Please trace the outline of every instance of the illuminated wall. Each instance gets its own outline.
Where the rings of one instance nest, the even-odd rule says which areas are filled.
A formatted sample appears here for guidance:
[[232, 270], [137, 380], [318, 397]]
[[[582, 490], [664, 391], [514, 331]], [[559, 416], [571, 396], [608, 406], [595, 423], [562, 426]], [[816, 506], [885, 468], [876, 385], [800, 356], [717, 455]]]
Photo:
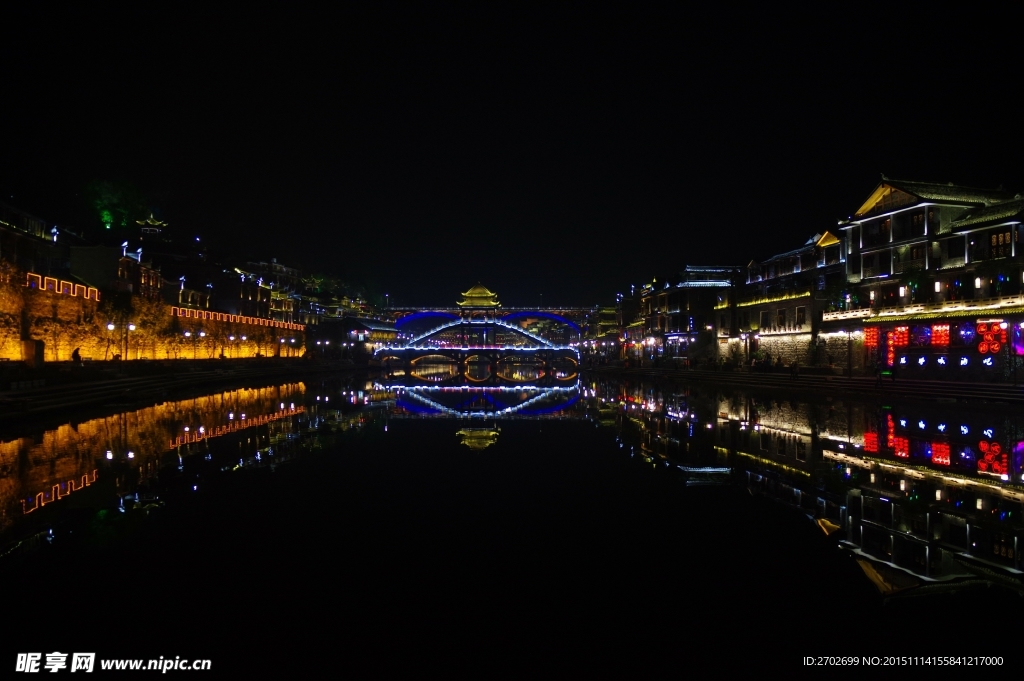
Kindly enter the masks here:
[[214, 312], [173, 307], [137, 296], [131, 298], [131, 312], [116, 310], [104, 301], [96, 289], [28, 272], [22, 280], [12, 276], [0, 281], [0, 359], [22, 360], [22, 318], [26, 320], [28, 338], [44, 341], [46, 361], [69, 360], [74, 349], [79, 348], [81, 357], [98, 361], [120, 356], [125, 359], [163, 359], [182, 358], [199, 359], [263, 356], [302, 356], [305, 347], [304, 325]]

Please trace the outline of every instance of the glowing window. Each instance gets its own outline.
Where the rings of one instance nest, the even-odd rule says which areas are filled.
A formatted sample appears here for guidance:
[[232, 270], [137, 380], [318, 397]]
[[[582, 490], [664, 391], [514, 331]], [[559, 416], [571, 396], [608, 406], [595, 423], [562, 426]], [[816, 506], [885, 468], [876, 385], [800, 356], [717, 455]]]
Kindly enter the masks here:
[[940, 325], [933, 325], [931, 339], [932, 344], [938, 346], [948, 346], [950, 343], [950, 326], [947, 324], [942, 324]]
[[931, 448], [931, 460], [933, 464], [948, 466], [950, 465], [950, 446], [945, 443], [932, 443]]
[[878, 437], [877, 433], [865, 433], [864, 438], [864, 452], [877, 453], [878, 451]]
[[909, 343], [909, 327], [905, 326], [897, 326], [892, 337], [894, 347], [906, 347]]
[[[1000, 323], [978, 323], [975, 330], [979, 340], [977, 347], [978, 354], [998, 354], [1007, 341], [1007, 334], [1006, 329], [1002, 327]], [[986, 362], [987, 365], [991, 366], [991, 362]]]
[[1008, 471], [1008, 457], [1006, 453], [1002, 451], [1001, 446], [998, 442], [994, 442], [982, 440], [978, 445], [982, 455], [978, 458], [977, 463], [978, 472], [999, 476], [1005, 475]]

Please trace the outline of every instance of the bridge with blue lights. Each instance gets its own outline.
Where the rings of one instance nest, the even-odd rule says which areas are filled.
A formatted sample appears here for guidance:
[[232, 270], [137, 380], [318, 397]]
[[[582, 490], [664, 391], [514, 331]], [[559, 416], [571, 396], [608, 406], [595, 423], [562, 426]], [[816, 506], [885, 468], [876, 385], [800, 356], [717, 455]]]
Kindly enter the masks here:
[[578, 374], [579, 354], [576, 346], [583, 331], [578, 323], [560, 314], [540, 310], [502, 309], [494, 294], [478, 284], [465, 293], [456, 310], [420, 309], [400, 317], [396, 322], [398, 337], [396, 342], [377, 349], [375, 355], [390, 376], [403, 376], [412, 383], [441, 384], [465, 381], [489, 384], [519, 384], [552, 385], [574, 380]]

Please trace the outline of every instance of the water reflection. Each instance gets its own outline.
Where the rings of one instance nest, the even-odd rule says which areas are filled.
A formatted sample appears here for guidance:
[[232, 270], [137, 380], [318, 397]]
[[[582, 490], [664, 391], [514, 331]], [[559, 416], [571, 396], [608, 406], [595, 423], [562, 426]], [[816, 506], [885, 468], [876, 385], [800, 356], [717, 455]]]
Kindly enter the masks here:
[[707, 481], [727, 469], [732, 483], [805, 511], [823, 530], [857, 555], [867, 576], [885, 593], [931, 590], [972, 578], [1007, 584], [1020, 591], [1022, 520], [1024, 513], [1024, 431], [1017, 411], [967, 410], [964, 405], [908, 403], [878, 404], [825, 395], [814, 401], [781, 398], [777, 395], [738, 391], [725, 392], [712, 386], [593, 380], [586, 387], [590, 412], [606, 424], [613, 410], [623, 447], [653, 465], [676, 467], [693, 480]]
[[259, 438], [268, 441], [292, 425], [281, 423], [304, 412], [305, 384], [291, 383], [277, 386], [227, 391], [186, 400], [168, 402], [136, 410], [64, 425], [49, 430], [0, 440], [0, 531], [7, 531], [21, 518], [40, 511], [45, 506], [93, 487], [105, 474], [112, 484], [111, 491], [127, 495], [142, 487], [166, 465], [181, 466], [184, 458], [209, 449], [210, 440], [259, 429], [260, 435], [250, 434], [248, 439]]
[[500, 429], [496, 427], [494, 428], [462, 428], [455, 434], [460, 438], [460, 443], [466, 446], [473, 451], [480, 451], [496, 443], [498, 437], [500, 433]]
[[565, 380], [551, 380], [547, 385], [483, 385], [471, 375], [475, 364], [470, 363], [464, 380], [444, 385], [420, 385], [415, 376], [410, 380], [397, 379], [393, 376], [385, 383], [374, 383], [377, 389], [385, 392], [394, 399], [396, 416], [419, 417], [435, 416], [462, 418], [495, 417], [507, 418], [515, 416], [533, 418], [549, 416], [564, 416], [569, 408], [578, 402], [581, 396], [579, 379]]
[[446, 356], [433, 354], [411, 360], [407, 375], [398, 357], [387, 361], [386, 370], [392, 380], [396, 379], [409, 386], [435, 384], [457, 387], [464, 385], [483, 384], [494, 386], [507, 386], [511, 384], [560, 385], [570, 385], [578, 379], [578, 369], [574, 359], [568, 358], [539, 359], [532, 357], [508, 357], [496, 362], [483, 355], [471, 355], [463, 362]]
[[0, 500], [3, 531], [61, 509], [78, 497], [85, 504], [94, 489], [111, 498], [144, 500], [162, 492], [170, 479], [190, 490], [202, 489], [208, 477], [276, 465], [324, 444], [314, 436], [378, 427], [386, 431], [389, 419], [450, 419], [459, 443], [480, 453], [499, 441], [503, 419], [587, 419], [608, 431], [620, 451], [656, 471], [680, 476], [688, 486], [735, 485], [803, 511], [819, 528], [861, 558], [865, 574], [884, 591], [895, 593], [934, 589], [976, 578], [1020, 588], [1024, 503], [1024, 427], [1016, 411], [971, 410], [960, 404], [877, 403], [828, 394], [812, 399], [705, 385], [627, 381], [592, 374], [584, 380], [544, 385], [482, 385], [468, 378], [457, 385], [423, 385], [417, 379], [296, 383], [224, 392], [163, 404], [0, 440]]

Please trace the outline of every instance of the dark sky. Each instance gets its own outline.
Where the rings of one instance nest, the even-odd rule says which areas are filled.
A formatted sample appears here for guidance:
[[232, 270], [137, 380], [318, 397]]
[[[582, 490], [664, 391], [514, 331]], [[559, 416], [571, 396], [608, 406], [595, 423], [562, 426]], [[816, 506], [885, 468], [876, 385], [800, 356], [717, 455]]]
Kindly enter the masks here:
[[246, 254], [367, 282], [398, 304], [448, 303], [478, 280], [496, 291], [505, 305], [609, 303], [615, 293], [691, 264], [740, 264], [794, 248], [854, 211], [884, 173], [892, 177], [1024, 190], [1021, 147], [1020, 57], [1010, 18], [989, 17], [981, 34], [958, 16], [848, 16], [673, 12], [567, 4], [556, 14], [542, 4], [487, 4], [486, 12], [422, 11], [405, 4], [371, 3], [360, 13], [11, 16], [1, 48], [3, 148], [0, 187], [6, 202], [87, 232], [97, 227], [82, 209], [82, 189], [93, 178], [123, 179], [141, 186], [162, 218]]

